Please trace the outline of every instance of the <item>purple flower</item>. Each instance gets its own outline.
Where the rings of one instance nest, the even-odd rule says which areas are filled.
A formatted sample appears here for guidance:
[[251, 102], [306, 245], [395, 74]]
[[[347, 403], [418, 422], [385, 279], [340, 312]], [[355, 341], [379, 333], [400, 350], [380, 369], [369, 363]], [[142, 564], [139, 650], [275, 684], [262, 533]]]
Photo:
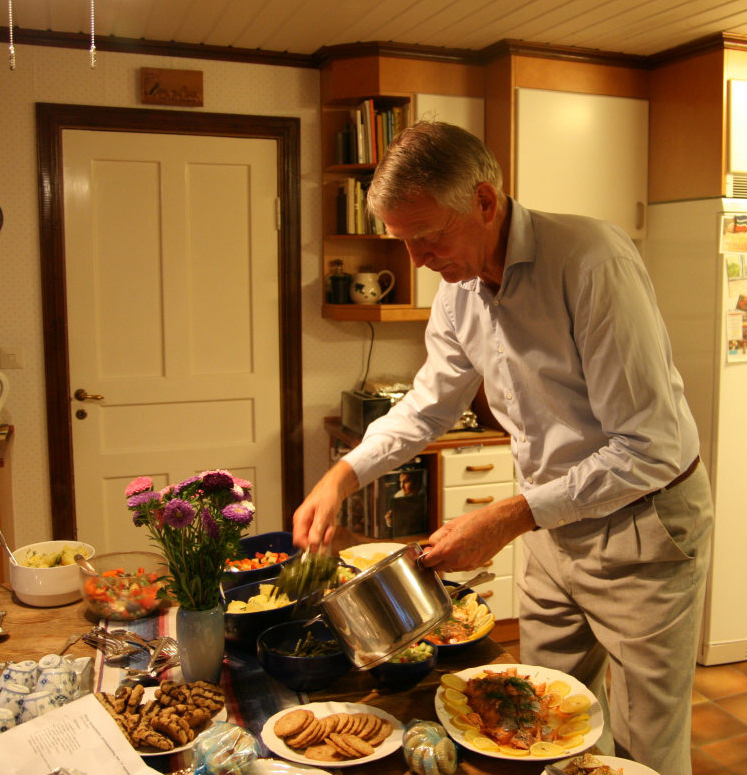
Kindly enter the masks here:
[[133, 495], [148, 490], [152, 490], [153, 486], [152, 480], [146, 476], [140, 476], [131, 482], [125, 489], [125, 496], [128, 498]]
[[195, 483], [200, 481], [200, 476], [193, 476], [173, 486], [173, 493], [176, 494], [184, 490], [191, 485]]
[[192, 523], [196, 514], [195, 510], [187, 501], [176, 498], [166, 504], [164, 511], [164, 518], [166, 523], [172, 527], [178, 528], [182, 528]]
[[128, 498], [127, 503], [128, 508], [136, 510], [152, 501], [159, 501], [160, 499], [157, 493], [150, 491], [139, 492]]
[[227, 519], [236, 523], [246, 525], [252, 521], [254, 514], [253, 504], [251, 504], [246, 501], [239, 503], [231, 503], [224, 507], [221, 513]]
[[218, 540], [220, 533], [220, 526], [210, 513], [208, 509], [204, 508], [201, 513], [201, 521], [203, 529], [206, 535], [213, 540]]
[[230, 473], [222, 470], [206, 471], [202, 475], [202, 487], [205, 492], [220, 490], [229, 490], [233, 488], [233, 478]]

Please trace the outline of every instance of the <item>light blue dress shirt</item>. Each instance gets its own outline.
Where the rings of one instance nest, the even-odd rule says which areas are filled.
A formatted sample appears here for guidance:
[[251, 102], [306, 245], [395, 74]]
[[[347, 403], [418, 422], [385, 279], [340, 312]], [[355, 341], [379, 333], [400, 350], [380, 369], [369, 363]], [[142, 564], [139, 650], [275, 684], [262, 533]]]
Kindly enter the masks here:
[[683, 382], [673, 362], [669, 340], [642, 257], [625, 233], [613, 225], [587, 218], [530, 211], [511, 199], [511, 219], [506, 263], [501, 286], [495, 295], [479, 278], [453, 284], [441, 281], [426, 331], [427, 359], [414, 380], [413, 388], [389, 413], [369, 426], [362, 443], [346, 456], [362, 486], [415, 456], [425, 445], [450, 429], [470, 402], [483, 379], [490, 409], [510, 437], [519, 486], [539, 526], [548, 528], [587, 518], [604, 517], [646, 494], [666, 486], [696, 458], [699, 448], [697, 428], [683, 393]]

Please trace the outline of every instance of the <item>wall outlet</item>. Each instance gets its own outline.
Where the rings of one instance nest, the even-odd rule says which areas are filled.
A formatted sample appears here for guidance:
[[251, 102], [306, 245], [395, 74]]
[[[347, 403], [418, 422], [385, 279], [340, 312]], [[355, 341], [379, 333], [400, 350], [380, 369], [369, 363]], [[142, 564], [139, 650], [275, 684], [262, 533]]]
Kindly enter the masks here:
[[19, 369], [23, 368], [23, 354], [20, 348], [0, 348], [0, 369]]

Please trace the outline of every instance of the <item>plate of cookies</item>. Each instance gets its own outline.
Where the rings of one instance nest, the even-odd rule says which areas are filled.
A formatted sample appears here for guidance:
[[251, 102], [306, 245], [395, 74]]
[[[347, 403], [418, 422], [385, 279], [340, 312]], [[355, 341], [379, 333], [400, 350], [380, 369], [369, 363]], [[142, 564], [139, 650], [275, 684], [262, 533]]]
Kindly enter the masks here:
[[95, 695], [110, 714], [135, 750], [143, 757], [177, 753], [191, 747], [196, 736], [216, 722], [227, 720], [224, 696], [219, 686], [202, 681], [183, 683], [163, 681], [156, 687], [144, 687], [140, 684], [133, 687], [121, 687], [113, 694], [99, 692]]
[[328, 701], [309, 703], [280, 711], [267, 720], [262, 730], [262, 738], [266, 746], [274, 753], [288, 760], [301, 764], [332, 765], [336, 768], [352, 766], [377, 760], [401, 748], [403, 727], [397, 719], [379, 708], [364, 704]]

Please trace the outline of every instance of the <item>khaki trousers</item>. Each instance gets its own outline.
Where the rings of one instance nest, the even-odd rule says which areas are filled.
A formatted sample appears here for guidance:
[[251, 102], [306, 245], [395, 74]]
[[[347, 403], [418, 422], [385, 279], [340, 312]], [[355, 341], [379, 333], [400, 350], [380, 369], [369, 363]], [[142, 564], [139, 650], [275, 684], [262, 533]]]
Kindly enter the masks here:
[[[597, 695], [604, 710], [606, 732], [597, 744], [604, 751], [647, 765], [662, 775], [690, 775], [691, 694], [703, 608], [713, 520], [713, 504], [707, 475], [701, 462], [695, 472], [678, 486], [651, 497], [647, 502], [624, 508], [606, 518], [584, 520], [555, 529], [534, 531], [523, 536], [524, 570], [519, 574], [521, 662], [561, 670], [579, 679]], [[606, 691], [607, 668], [610, 673], [609, 697]]]

